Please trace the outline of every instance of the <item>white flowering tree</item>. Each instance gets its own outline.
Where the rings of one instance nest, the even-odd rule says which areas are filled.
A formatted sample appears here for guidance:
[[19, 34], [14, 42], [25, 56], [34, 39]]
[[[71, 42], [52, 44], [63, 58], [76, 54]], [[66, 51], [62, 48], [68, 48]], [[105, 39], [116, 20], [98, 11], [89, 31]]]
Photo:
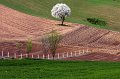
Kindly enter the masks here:
[[53, 7], [51, 11], [51, 15], [56, 18], [60, 18], [62, 20], [62, 24], [61, 24], [62, 26], [64, 22], [66, 17], [70, 15], [71, 14], [71, 10], [67, 5], [62, 3], [59, 3], [54, 6]]

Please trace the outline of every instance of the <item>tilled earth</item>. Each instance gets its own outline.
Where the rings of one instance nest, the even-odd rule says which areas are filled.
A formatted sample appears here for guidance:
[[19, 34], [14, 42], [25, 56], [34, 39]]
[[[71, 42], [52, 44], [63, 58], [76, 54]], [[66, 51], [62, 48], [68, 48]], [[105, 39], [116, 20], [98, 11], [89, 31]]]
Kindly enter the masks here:
[[[51, 20], [39, 18], [40, 17], [36, 17], [19, 12], [6, 7], [2, 5], [0, 5], [0, 45], [0, 51], [4, 50], [5, 53], [10, 52], [10, 54], [18, 51], [15, 44], [17, 43], [13, 40], [22, 41], [24, 41], [30, 38], [35, 42], [38, 42], [43, 35], [53, 30], [56, 30], [62, 34], [63, 38], [61, 42], [61, 45], [63, 45], [63, 47], [58, 47], [60, 48], [56, 51], [61, 53], [66, 52], [77, 51], [83, 49], [83, 48], [91, 50], [94, 53], [92, 53], [88, 55], [82, 56], [75, 58], [69, 58], [65, 60], [101, 60], [120, 61], [119, 54], [120, 50], [120, 32], [113, 31], [101, 29], [90, 27], [83, 25], [71, 23], [65, 22], [66, 26], [63, 26], [57, 25], [61, 22], [57, 21]], [[33, 43], [33, 48], [31, 53], [34, 53], [42, 50], [39, 44]], [[26, 44], [25, 42], [21, 42], [22, 44], [22, 52], [25, 53], [26, 51]], [[9, 41], [12, 40], [12, 42], [7, 42], [8, 41]], [[6, 42], [4, 42], [5, 40]], [[97, 59], [96, 57], [97, 55]]]
[[92, 53], [90, 54], [77, 57], [64, 58], [66, 59], [63, 60], [74, 60], [74, 61], [78, 60], [91, 61], [107, 61], [120, 62], [120, 55], [117, 55], [105, 53]]

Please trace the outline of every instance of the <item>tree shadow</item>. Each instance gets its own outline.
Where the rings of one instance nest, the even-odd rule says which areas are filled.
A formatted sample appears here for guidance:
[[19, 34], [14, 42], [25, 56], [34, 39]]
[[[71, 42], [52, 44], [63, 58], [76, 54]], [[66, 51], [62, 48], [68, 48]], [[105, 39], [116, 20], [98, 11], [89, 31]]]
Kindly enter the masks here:
[[55, 24], [59, 26], [71, 27], [70, 25], [62, 24]]

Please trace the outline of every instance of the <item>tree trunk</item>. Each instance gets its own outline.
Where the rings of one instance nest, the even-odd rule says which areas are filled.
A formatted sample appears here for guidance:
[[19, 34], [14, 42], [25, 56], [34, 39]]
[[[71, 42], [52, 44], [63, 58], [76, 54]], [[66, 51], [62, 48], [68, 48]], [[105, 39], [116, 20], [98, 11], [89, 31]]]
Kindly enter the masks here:
[[56, 53], [51, 54], [53, 55], [53, 59], [54, 61], [55, 54]]
[[63, 25], [65, 20], [65, 17], [60, 18], [62, 19], [62, 24], [60, 25]]

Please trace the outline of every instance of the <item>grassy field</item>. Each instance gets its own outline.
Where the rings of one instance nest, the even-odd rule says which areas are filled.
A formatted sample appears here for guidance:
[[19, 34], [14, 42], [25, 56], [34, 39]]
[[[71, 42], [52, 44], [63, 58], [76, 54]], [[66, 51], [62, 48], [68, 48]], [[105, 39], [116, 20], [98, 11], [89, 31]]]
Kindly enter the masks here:
[[23, 59], [25, 60], [0, 60], [0, 79], [119, 79], [120, 77], [120, 63], [110, 62], [97, 62], [81, 61], [56, 61], [40, 60], [30, 60], [26, 59], [28, 60]]
[[[54, 19], [51, 15], [50, 11], [52, 8], [56, 3], [65, 3], [70, 6], [70, 7], [72, 11], [72, 15], [68, 18], [67, 19], [66, 21], [77, 23], [80, 23], [88, 25], [97, 27], [110, 29], [120, 31], [120, 26], [119, 28], [120, 22], [120, 0], [108, 0], [110, 1], [106, 0], [0, 0], [0, 4], [3, 4], [7, 6], [20, 11], [23, 12], [33, 15], [46, 18], [50, 19]], [[91, 24], [86, 21], [86, 18], [90, 18], [88, 17], [93, 17], [102, 19], [108, 22], [107, 26], [99, 26]]]

